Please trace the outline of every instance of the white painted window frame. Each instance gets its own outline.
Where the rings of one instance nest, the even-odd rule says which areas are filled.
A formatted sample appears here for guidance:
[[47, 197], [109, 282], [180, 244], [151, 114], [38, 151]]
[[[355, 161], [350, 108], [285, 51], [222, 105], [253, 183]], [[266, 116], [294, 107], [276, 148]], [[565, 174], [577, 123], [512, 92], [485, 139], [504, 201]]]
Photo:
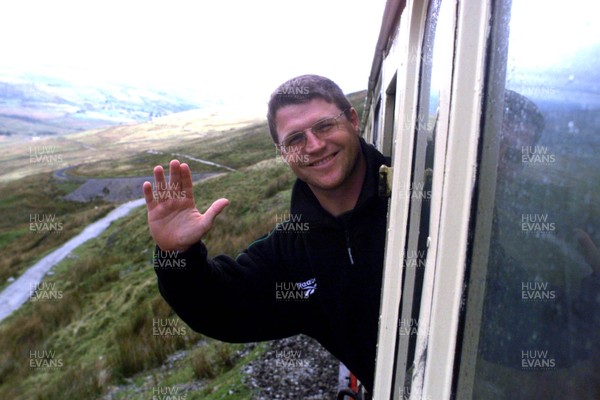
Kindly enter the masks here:
[[[394, 45], [395, 51], [388, 54], [382, 65], [382, 70], [397, 69], [396, 112], [394, 120], [394, 148], [392, 162], [393, 169], [392, 190], [386, 245], [385, 264], [383, 275], [381, 308], [379, 325], [378, 344], [374, 389], [374, 399], [390, 399], [393, 383], [396, 339], [398, 331], [399, 303], [401, 298], [402, 278], [402, 269], [406, 236], [406, 229], [409, 212], [410, 197], [408, 188], [401, 183], [410, 181], [414, 140], [414, 126], [416, 119], [416, 108], [418, 97], [418, 80], [419, 64], [406, 57], [411, 49], [408, 43], [421, 43], [426, 12], [426, 0], [408, 0], [401, 18]], [[405, 192], [399, 194], [398, 187]]]
[[[451, 399], [455, 352], [464, 282], [472, 201], [476, 175], [482, 100], [485, 82], [486, 46], [490, 29], [491, 0], [443, 0], [442, 7], [455, 9], [440, 14], [440, 18], [453, 18], [456, 24], [452, 60], [447, 79], [442, 85], [436, 143], [431, 205], [430, 238], [422, 296], [411, 399]], [[402, 272], [410, 197], [406, 186], [400, 183], [410, 181], [418, 89], [419, 64], [407, 62], [421, 46], [428, 1], [408, 0], [401, 20], [398, 35], [398, 86], [396, 104], [393, 189], [391, 201], [382, 295], [382, 301], [374, 394], [374, 399], [402, 398], [403, 393], [392, 393], [396, 339], [398, 332], [398, 307], [401, 298]]]
[[[480, 133], [481, 111], [485, 82], [485, 68], [488, 38], [490, 29], [491, 1], [471, 0], [457, 1], [456, 32], [449, 113], [445, 146], [436, 147], [436, 158], [443, 158], [444, 162], [434, 161], [434, 179], [432, 209], [431, 223], [432, 227], [430, 255], [427, 260], [423, 299], [419, 321], [425, 325], [423, 332], [428, 333], [419, 337], [415, 359], [425, 363], [415, 366], [415, 376], [422, 375], [422, 389], [420, 393], [419, 378], [414, 380], [411, 399], [450, 399], [455, 360], [455, 352], [464, 282], [472, 202], [476, 177], [478, 148]], [[444, 180], [436, 185], [435, 178]], [[445, 150], [444, 156], [438, 153]], [[436, 194], [436, 189], [442, 192]]]

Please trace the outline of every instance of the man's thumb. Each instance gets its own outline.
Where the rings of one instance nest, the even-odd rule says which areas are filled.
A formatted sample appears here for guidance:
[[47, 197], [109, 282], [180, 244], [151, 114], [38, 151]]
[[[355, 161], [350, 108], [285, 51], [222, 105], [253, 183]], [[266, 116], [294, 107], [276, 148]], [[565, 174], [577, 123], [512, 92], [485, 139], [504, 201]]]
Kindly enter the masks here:
[[207, 221], [211, 227], [214, 221], [214, 220], [223, 210], [229, 203], [229, 199], [221, 198], [212, 203], [212, 205], [208, 208], [204, 214], [204, 216], [207, 220]]

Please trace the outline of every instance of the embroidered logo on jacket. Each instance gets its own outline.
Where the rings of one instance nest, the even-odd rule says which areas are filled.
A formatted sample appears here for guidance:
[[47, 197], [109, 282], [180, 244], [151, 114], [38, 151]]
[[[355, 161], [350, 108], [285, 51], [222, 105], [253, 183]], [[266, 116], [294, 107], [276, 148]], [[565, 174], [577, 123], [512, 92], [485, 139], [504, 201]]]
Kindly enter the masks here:
[[304, 282], [275, 282], [275, 294], [276, 300], [282, 300], [286, 301], [295, 300], [308, 300], [311, 295], [313, 295], [316, 290], [317, 286], [316, 279], [312, 278]]

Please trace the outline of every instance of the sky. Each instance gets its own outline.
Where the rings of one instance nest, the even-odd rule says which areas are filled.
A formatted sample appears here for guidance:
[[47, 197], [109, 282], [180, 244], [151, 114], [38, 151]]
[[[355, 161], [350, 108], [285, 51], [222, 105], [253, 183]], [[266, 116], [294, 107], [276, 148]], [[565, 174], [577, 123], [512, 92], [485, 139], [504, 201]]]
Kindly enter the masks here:
[[589, 107], [593, 104], [597, 107], [600, 100], [600, 26], [597, 22], [597, 16], [600, 12], [600, 3], [596, 0], [570, 0], [567, 8], [562, 0], [528, 0], [524, 1], [513, 1], [511, 13], [510, 32], [511, 37], [508, 50], [508, 75], [510, 88], [534, 99], [542, 99], [576, 103]]
[[[520, 67], [534, 70], [551, 66], [563, 66], [581, 49], [600, 46], [600, 26], [597, 22], [597, 17], [600, 12], [600, 3], [594, 0], [570, 0], [566, 8], [563, 0], [527, 0], [525, 1], [512, 1], [510, 32], [513, 37], [520, 37], [519, 41], [511, 42], [510, 46], [510, 57], [514, 58]], [[536, 18], [532, 19], [533, 14]]]
[[330, 77], [347, 93], [366, 88], [385, 2], [381, 0], [259, 0], [255, 1], [243, 0], [161, 0], [78, 0], [21, 0], [0, 2], [0, 69], [27, 70], [50, 69], [67, 74], [74, 79], [120, 81], [175, 90], [186, 90], [201, 98], [262, 99], [266, 102], [270, 93], [282, 82], [299, 74], [314, 73]]

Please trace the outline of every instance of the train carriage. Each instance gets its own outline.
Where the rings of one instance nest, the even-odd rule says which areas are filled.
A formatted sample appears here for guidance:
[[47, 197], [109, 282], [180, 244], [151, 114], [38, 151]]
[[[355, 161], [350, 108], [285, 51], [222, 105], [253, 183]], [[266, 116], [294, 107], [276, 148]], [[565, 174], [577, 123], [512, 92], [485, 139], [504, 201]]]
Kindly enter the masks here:
[[600, 151], [600, 30], [594, 20], [600, 6], [593, 1], [481, 0], [387, 0], [371, 73], [362, 124], [364, 138], [391, 159], [391, 168], [382, 170], [383, 191], [391, 195], [374, 392], [374, 399], [477, 399], [600, 398], [600, 250], [600, 180], [597, 156]]

